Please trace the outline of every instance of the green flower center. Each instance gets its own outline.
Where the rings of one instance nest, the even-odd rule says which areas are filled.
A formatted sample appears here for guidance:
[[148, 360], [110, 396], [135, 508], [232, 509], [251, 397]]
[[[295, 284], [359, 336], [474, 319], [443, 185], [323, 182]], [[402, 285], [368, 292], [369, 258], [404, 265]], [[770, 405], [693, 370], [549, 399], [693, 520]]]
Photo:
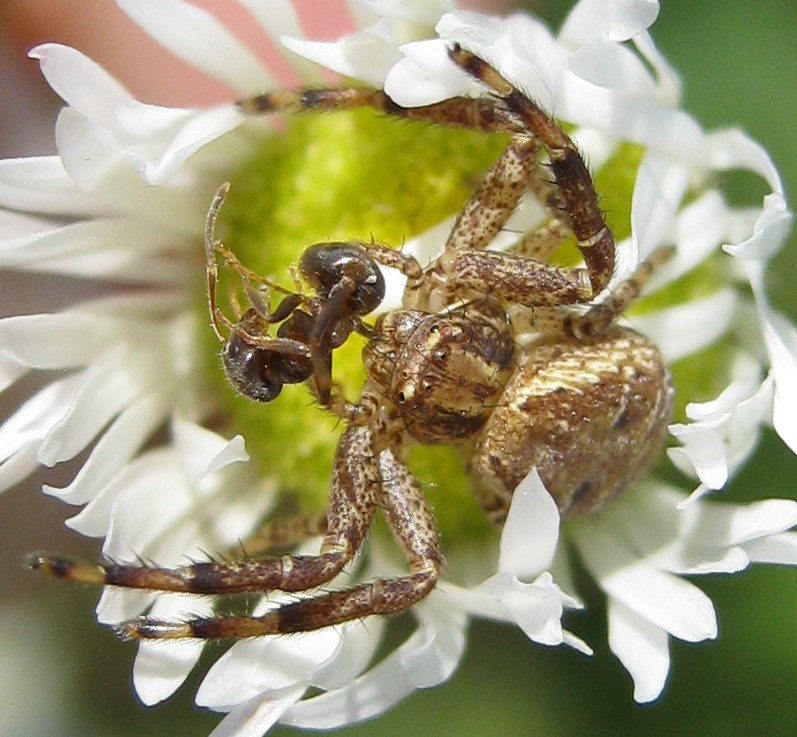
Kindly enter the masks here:
[[[309, 114], [288, 118], [284, 132], [267, 135], [244, 167], [231, 178], [231, 189], [218, 223], [218, 235], [246, 267], [288, 289], [294, 288], [291, 270], [307, 245], [319, 242], [373, 239], [399, 248], [408, 239], [460, 211], [487, 168], [495, 162], [506, 143], [506, 137], [386, 118], [365, 110], [319, 115]], [[223, 432], [243, 434], [252, 460], [263, 474], [276, 479], [283, 493], [295, 496], [302, 510], [325, 510], [336, 444], [342, 429], [340, 421], [314, 403], [308, 390], [302, 385], [286, 386], [275, 402], [258, 404], [236, 395], [224, 379], [212, 335], [203, 321], [203, 339], [208, 346], [208, 372], [219, 392], [229, 424]], [[430, 497], [444, 542], [490, 534], [490, 527], [477, 504], [456, 453], [449, 447], [413, 447], [408, 461]], [[629, 235], [631, 193], [641, 155], [639, 148], [623, 145], [596, 177], [596, 185], [618, 239]], [[333, 355], [334, 377], [350, 400], [356, 400], [365, 377], [360, 356], [364, 341], [354, 335]], [[217, 304], [230, 318], [233, 314], [227, 296], [238, 285], [237, 278], [221, 265]], [[575, 249], [564, 249], [562, 259], [575, 258]]]

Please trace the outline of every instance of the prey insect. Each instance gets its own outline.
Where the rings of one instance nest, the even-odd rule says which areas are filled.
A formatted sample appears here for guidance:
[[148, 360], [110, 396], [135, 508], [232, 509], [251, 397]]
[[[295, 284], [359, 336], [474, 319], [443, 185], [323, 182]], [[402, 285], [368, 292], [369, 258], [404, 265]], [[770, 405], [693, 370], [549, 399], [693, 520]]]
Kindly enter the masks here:
[[[391, 116], [509, 134], [511, 141], [460, 212], [439, 256], [426, 266], [383, 245], [356, 241], [311, 245], [301, 256], [298, 269], [311, 292], [284, 290], [244, 268], [230, 250], [216, 239], [214, 227], [226, 190], [222, 188], [211, 206], [206, 231], [208, 301], [214, 330], [222, 345], [222, 363], [233, 386], [253, 400], [275, 400], [284, 384], [307, 382], [320, 404], [346, 424], [334, 458], [327, 514], [283, 523], [276, 519], [258, 533], [260, 540], [297, 542], [310, 533], [324, 534], [319, 552], [201, 562], [174, 568], [74, 562], [57, 556], [33, 555], [30, 566], [69, 580], [153, 590], [222, 594], [277, 591], [313, 593], [258, 616], [219, 616], [172, 622], [143, 617], [120, 625], [121, 635], [136, 638], [239, 638], [311, 630], [372, 615], [388, 615], [409, 609], [433, 590], [444, 564], [433, 514], [417, 480], [406, 464], [407, 449], [414, 443], [455, 445], [472, 478], [478, 500], [491, 521], [503, 523], [517, 484], [535, 467], [565, 518], [595, 512], [641, 475], [661, 450], [671, 410], [671, 381], [660, 352], [644, 337], [616, 320], [638, 296], [652, 271], [670, 255], [668, 249], [656, 252], [611, 292], [607, 288], [615, 263], [615, 241], [601, 211], [590, 174], [572, 141], [551, 117], [483, 60], [455, 45], [449, 58], [492, 93], [487, 99], [455, 98], [422, 108], [400, 108], [381, 90], [362, 88], [280, 91], [241, 101], [241, 109], [252, 114], [370, 107]], [[377, 510], [381, 510], [408, 563], [407, 574], [331, 591], [312, 591], [329, 583], [360, 550]], [[367, 377], [358, 403], [347, 401], [331, 383], [331, 366], [335, 350], [355, 331], [367, 338], [362, 357]], [[523, 235], [506, 253], [486, 249], [529, 190], [550, 214], [543, 227]], [[217, 257], [239, 276], [250, 305], [245, 311], [233, 303], [234, 320], [216, 306]], [[379, 265], [399, 269], [407, 278], [402, 308], [384, 313], [371, 325], [363, 321], [385, 296]], [[583, 257], [583, 267], [558, 267], [548, 259], [571, 236]], [[274, 292], [281, 295], [273, 311], [270, 306]]]

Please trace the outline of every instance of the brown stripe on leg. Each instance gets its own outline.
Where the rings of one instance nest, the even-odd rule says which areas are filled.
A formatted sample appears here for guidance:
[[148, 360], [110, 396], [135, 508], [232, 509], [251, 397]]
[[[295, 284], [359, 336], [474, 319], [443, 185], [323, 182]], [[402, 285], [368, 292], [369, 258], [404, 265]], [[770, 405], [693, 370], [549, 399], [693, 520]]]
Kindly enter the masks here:
[[238, 101], [237, 106], [245, 113], [251, 115], [263, 115], [287, 112], [324, 111], [332, 112], [367, 107], [387, 115], [425, 122], [497, 133], [516, 133], [524, 130], [513, 114], [502, 106], [497, 106], [493, 100], [456, 97], [426, 106], [405, 108], [397, 104], [380, 89], [364, 87], [332, 87], [328, 88], [302, 88], [272, 91]]
[[229, 617], [201, 618], [174, 623], [141, 619], [124, 623], [116, 630], [126, 638], [162, 639], [168, 638], [234, 639], [313, 630], [373, 615], [388, 615], [404, 611], [423, 599], [435, 586], [443, 561], [433, 516], [418, 481], [388, 448], [379, 454], [379, 468], [382, 492], [380, 498], [390, 528], [410, 563], [410, 574], [401, 577], [384, 579], [282, 605], [260, 617]]
[[589, 171], [570, 137], [557, 123], [532, 100], [500, 75], [492, 66], [455, 44], [449, 51], [450, 58], [463, 69], [496, 92], [532, 135], [542, 141], [549, 155], [550, 163], [561, 197], [563, 210], [570, 223], [587, 266], [594, 296], [608, 284], [614, 268], [615, 242], [603, 216]]
[[330, 492], [327, 531], [319, 555], [291, 555], [224, 561], [205, 562], [171, 568], [142, 565], [96, 564], [70, 560], [57, 556], [38, 554], [28, 560], [29, 567], [59, 578], [82, 583], [162, 591], [214, 594], [220, 595], [240, 592], [303, 591], [330, 581], [339, 572], [361, 545], [372, 520], [377, 499], [379, 480], [371, 429], [352, 425], [343, 433], [338, 447]]
[[424, 598], [434, 587], [440, 570], [436, 565], [430, 565], [406, 576], [392, 579], [382, 579], [348, 589], [305, 599], [281, 606], [260, 617], [237, 616], [189, 619], [183, 622], [169, 622], [145, 619], [130, 620], [116, 627], [117, 634], [126, 639], [239, 639], [269, 635], [310, 631], [373, 615], [385, 616], [403, 611]]

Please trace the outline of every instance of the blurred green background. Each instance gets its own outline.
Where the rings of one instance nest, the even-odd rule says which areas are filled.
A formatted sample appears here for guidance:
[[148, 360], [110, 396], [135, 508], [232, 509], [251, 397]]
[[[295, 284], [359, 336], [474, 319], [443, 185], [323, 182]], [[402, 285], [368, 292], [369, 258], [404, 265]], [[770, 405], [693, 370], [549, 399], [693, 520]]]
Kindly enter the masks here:
[[[339, 732], [346, 735], [394, 736], [414, 734], [451, 735], [609, 735], [750, 736], [791, 737], [797, 733], [797, 570], [759, 567], [739, 576], [703, 578], [698, 582], [716, 603], [720, 626], [719, 640], [695, 646], [673, 642], [671, 677], [662, 699], [648, 706], [634, 705], [630, 679], [606, 647], [603, 601], [598, 591], [583, 589], [589, 612], [571, 616], [567, 624], [596, 648], [591, 660], [564, 649], [546, 649], [532, 644], [511, 628], [475, 622], [464, 664], [448, 683], [431, 691], [419, 692], [379, 720]], [[192, 706], [196, 678], [170, 702], [147, 710], [137, 702], [129, 682], [134, 646], [120, 643], [92, 620], [97, 592], [58, 585], [19, 575], [19, 562], [24, 551], [45, 546], [79, 550], [77, 537], [64, 538], [57, 528], [66, 511], [26, 487], [0, 497], [0, 514], [5, 530], [15, 528], [14, 544], [4, 545], [0, 602], [0, 732], [22, 737], [206, 735], [219, 719]], [[797, 187], [797, 4], [793, 0], [680, 2], [665, 0], [652, 36], [684, 79], [685, 105], [707, 128], [740, 125], [769, 149], [793, 198]], [[772, 435], [767, 435], [757, 456], [727, 491], [727, 498], [797, 497], [797, 460]], [[794, 276], [797, 272], [797, 239], [788, 247], [768, 274], [774, 303], [793, 317], [797, 316]], [[556, 28], [571, 4], [551, 0], [529, 4]], [[270, 734], [279, 735], [298, 732], [278, 729]]]

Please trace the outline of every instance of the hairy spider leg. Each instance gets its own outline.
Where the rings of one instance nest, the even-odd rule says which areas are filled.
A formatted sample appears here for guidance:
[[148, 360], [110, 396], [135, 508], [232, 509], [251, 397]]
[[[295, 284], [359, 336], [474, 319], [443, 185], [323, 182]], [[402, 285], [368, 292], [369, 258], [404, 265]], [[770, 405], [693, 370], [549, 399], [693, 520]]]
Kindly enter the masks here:
[[143, 618], [122, 623], [117, 629], [124, 637], [152, 639], [179, 638], [240, 638], [317, 629], [370, 615], [385, 615], [404, 611], [426, 596], [436, 584], [443, 562], [436, 531], [431, 523], [432, 514], [418, 481], [389, 448], [374, 456], [370, 428], [353, 426], [344, 433], [338, 453], [346, 468], [335, 465], [327, 532], [319, 556], [291, 555], [215, 563], [202, 563], [170, 569], [135, 566], [88, 564], [40, 554], [31, 557], [28, 565], [58, 577], [79, 582], [155, 590], [221, 594], [245, 591], [304, 591], [327, 582], [337, 574], [361, 544], [377, 503], [383, 508], [391, 531], [410, 562], [408, 575], [373, 582], [304, 599], [277, 607], [262, 616], [195, 618], [180, 622], [165, 622]]
[[585, 314], [578, 316], [570, 315], [566, 322], [566, 332], [576, 338], [600, 334], [641, 295], [642, 290], [654, 272], [675, 255], [675, 247], [666, 246], [657, 249], [646, 259], [640, 262], [631, 276], [623, 281], [608, 295], [604, 301], [590, 308]]
[[362, 459], [374, 456], [371, 431], [364, 427], [352, 426], [341, 436], [331, 482], [326, 534], [319, 555], [289, 555], [237, 560], [201, 562], [173, 568], [165, 568], [108, 563], [97, 564], [37, 553], [29, 559], [29, 566], [57, 577], [84, 583], [163, 591], [227, 594], [251, 591], [299, 591], [318, 586], [331, 580], [351, 558], [360, 546], [371, 523], [376, 506], [379, 475], [374, 463], [363, 463]]
[[237, 551], [229, 557], [246, 557], [263, 554], [281, 548], [287, 548], [301, 543], [313, 537], [324, 535], [328, 530], [327, 513], [306, 513], [289, 516], [272, 518], [267, 520], [250, 535], [241, 541]]
[[455, 44], [449, 51], [450, 58], [464, 70], [487, 86], [499, 96], [529, 132], [543, 142], [548, 154], [551, 168], [563, 201], [563, 209], [569, 220], [588, 270], [593, 295], [598, 294], [607, 284], [614, 269], [615, 247], [614, 237], [604, 218], [590, 174], [574, 143], [561, 127], [528, 96], [510, 83], [485, 61]]
[[[212, 327], [221, 344], [225, 345], [229, 339], [221, 331], [222, 326], [254, 347], [291, 356], [306, 357], [308, 353], [307, 347], [299, 341], [286, 338], [272, 338], [267, 334], [268, 325], [284, 321], [294, 310], [306, 301], [303, 295], [286, 290], [245, 267], [235, 255], [215, 235], [215, 229], [220, 209], [230, 189], [229, 183], [224, 183], [215, 194], [208, 212], [205, 229], [206, 280], [207, 298]], [[216, 253], [222, 256], [227, 266], [239, 275], [246, 294], [255, 311], [257, 317], [246, 317], [235, 298], [230, 299], [238, 322], [234, 322], [223, 314], [217, 304], [218, 268]], [[286, 295], [272, 313], [265, 303], [271, 289]], [[262, 288], [254, 288], [256, 283]]]

